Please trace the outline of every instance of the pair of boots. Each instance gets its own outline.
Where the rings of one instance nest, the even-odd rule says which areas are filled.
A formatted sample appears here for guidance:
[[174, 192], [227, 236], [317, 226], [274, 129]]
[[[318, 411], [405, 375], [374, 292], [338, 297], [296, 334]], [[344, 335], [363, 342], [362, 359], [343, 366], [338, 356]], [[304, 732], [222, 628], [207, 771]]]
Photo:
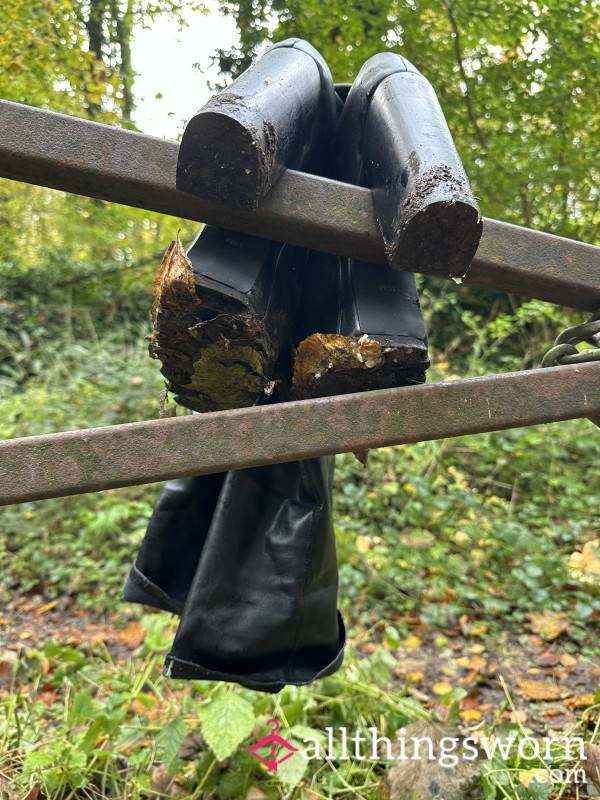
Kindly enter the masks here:
[[[407, 270], [452, 273], [466, 271], [481, 235], [481, 220], [442, 113], [429, 83], [405, 59], [387, 52], [367, 61], [352, 87], [334, 87], [327, 65], [308, 43], [291, 38], [272, 47], [226, 91], [212, 99], [188, 124], [180, 147], [177, 187], [215, 202], [255, 208], [286, 166], [371, 187], [389, 258]], [[227, 680], [265, 691], [277, 691], [287, 683], [304, 684], [336, 670], [341, 665], [346, 634], [337, 607], [337, 570], [331, 508], [332, 457], [166, 482], [126, 585], [122, 598], [170, 610], [182, 616], [165, 672], [172, 677]], [[423, 382], [428, 364], [425, 332], [413, 275], [205, 225], [189, 252], [183, 281], [194, 296], [180, 305], [172, 302], [174, 285], [158, 287], [151, 349], [179, 403], [200, 412], [270, 401], [320, 396]], [[163, 288], [171, 301], [160, 303]]]

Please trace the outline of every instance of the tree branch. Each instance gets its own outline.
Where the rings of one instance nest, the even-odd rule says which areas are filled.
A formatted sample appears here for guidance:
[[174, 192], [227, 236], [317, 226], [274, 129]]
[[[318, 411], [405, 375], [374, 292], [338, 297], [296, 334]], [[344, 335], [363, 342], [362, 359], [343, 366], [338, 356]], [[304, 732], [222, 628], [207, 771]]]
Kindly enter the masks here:
[[471, 97], [468, 90], [469, 80], [465, 70], [461, 48], [458, 24], [451, 5], [447, 0], [440, 0], [446, 12], [452, 29], [456, 60], [464, 86], [463, 96], [466, 104], [468, 115], [480, 144], [486, 153], [488, 149], [487, 143], [484, 135], [479, 125], [474, 109]]

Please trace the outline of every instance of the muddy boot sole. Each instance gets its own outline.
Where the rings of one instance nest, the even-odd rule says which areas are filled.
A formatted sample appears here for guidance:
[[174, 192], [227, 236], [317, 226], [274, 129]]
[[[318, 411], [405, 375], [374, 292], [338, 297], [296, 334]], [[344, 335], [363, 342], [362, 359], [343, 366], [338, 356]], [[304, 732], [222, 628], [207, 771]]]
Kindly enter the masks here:
[[150, 338], [150, 356], [161, 361], [161, 371], [166, 379], [167, 390], [175, 395], [176, 402], [192, 410], [206, 412], [254, 405], [262, 396], [272, 394], [276, 382], [273, 375], [289, 326], [288, 315], [282, 299], [284, 292], [281, 281], [293, 286], [295, 261], [300, 251], [261, 239], [214, 228], [204, 229], [187, 256], [178, 240], [169, 248], [155, 280], [155, 301], [152, 317], [154, 331]]
[[426, 346], [420, 340], [407, 338], [403, 341], [384, 337], [371, 338], [365, 334], [359, 337], [317, 333], [308, 337], [299, 344], [294, 357], [293, 385], [294, 395], [300, 399], [328, 396], [417, 384], [425, 382], [425, 372], [429, 365]]

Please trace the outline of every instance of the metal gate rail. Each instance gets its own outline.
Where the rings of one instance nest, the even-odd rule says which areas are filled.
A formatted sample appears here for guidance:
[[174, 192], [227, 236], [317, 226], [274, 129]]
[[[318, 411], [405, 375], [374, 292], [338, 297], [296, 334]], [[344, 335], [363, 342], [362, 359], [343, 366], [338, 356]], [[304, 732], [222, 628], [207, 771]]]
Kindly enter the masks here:
[[[22, 438], [0, 442], [0, 505], [146, 483], [173, 477], [207, 473], [342, 452], [449, 437], [600, 414], [600, 362], [595, 362], [351, 395]], [[369, 190], [287, 170], [254, 214], [208, 204], [174, 189], [177, 143], [0, 100], [0, 176], [245, 231], [273, 239], [358, 258], [376, 264], [386, 263]], [[486, 219], [483, 239], [465, 283], [593, 310], [600, 306], [600, 248]]]
[[[0, 176], [199, 221], [380, 264], [386, 264], [384, 249], [369, 190], [288, 170], [253, 213], [206, 203], [174, 188], [178, 143], [6, 101], [0, 101]], [[464, 283], [593, 311], [600, 306], [600, 248], [509, 224], [486, 219], [481, 244]]]
[[397, 444], [403, 444], [600, 414], [600, 362], [595, 362], [409, 387], [190, 416], [23, 438], [0, 443], [0, 504], [68, 495], [186, 476]]

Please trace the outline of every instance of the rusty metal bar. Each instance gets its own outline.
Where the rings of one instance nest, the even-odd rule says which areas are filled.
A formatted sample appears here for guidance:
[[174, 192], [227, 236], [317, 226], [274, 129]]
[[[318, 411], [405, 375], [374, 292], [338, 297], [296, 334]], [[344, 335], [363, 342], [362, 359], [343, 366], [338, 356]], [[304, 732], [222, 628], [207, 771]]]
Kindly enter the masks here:
[[[369, 190], [295, 172], [287, 171], [254, 214], [207, 204], [174, 188], [178, 144], [161, 139], [5, 101], [0, 101], [0, 176], [230, 228], [385, 265], [383, 246]], [[492, 220], [485, 220], [483, 239], [465, 283], [590, 310], [600, 307], [600, 248]]]
[[588, 363], [366, 393], [129, 424], [16, 439], [0, 443], [0, 505], [152, 482], [167, 478], [203, 474], [321, 455], [436, 439], [600, 414], [600, 363]]

